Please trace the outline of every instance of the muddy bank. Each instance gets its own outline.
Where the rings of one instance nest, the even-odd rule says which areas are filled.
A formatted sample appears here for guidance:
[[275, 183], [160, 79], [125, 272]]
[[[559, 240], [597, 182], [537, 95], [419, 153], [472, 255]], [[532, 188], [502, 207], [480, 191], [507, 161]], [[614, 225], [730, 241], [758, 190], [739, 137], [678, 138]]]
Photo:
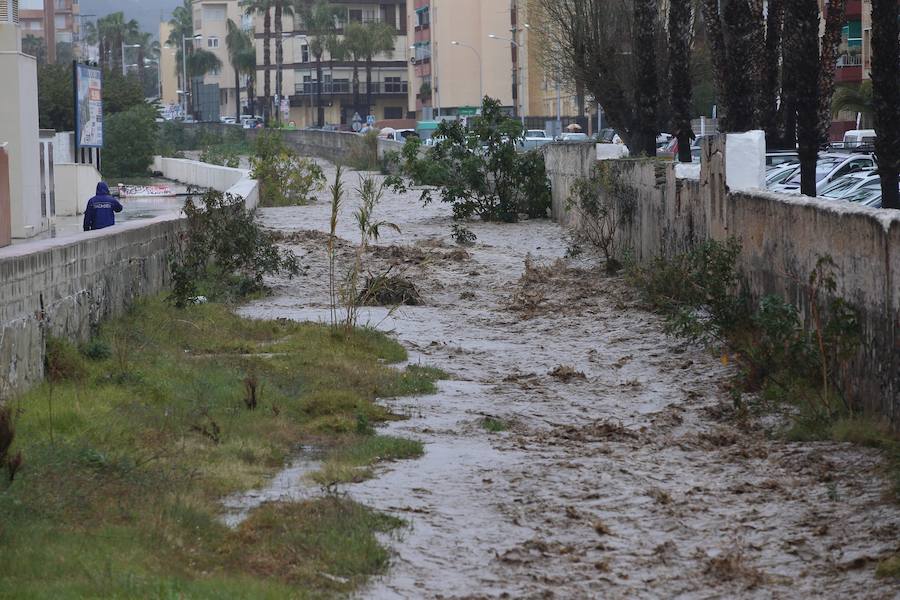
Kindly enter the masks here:
[[[462, 251], [449, 239], [450, 211], [442, 205], [421, 206], [416, 192], [386, 197], [378, 216], [399, 224], [402, 233], [387, 231], [367, 260], [375, 272], [389, 265], [415, 282], [424, 303], [391, 311], [376, 307], [363, 310], [362, 321], [391, 332], [409, 349], [411, 361], [438, 366], [452, 375], [435, 396], [384, 401], [410, 419], [390, 424], [386, 431], [424, 441], [425, 457], [382, 467], [376, 479], [342, 488], [355, 499], [405, 518], [411, 525], [401, 539], [390, 542], [395, 554], [390, 572], [359, 595], [364, 598], [653, 598], [771, 597], [890, 598], [900, 594], [900, 583], [874, 579], [875, 564], [900, 546], [900, 508], [886, 500], [878, 452], [840, 443], [783, 443], [753, 425], [740, 428], [726, 415], [731, 401], [722, 386], [729, 369], [703, 350], [664, 336], [659, 318], [642, 310], [621, 279], [607, 277], [591, 258], [566, 259], [564, 231], [546, 220], [507, 225], [472, 223], [479, 242]], [[327, 266], [322, 233], [328, 230], [329, 209], [324, 194], [311, 206], [261, 210], [263, 223], [282, 232], [308, 269], [300, 280], [272, 282], [277, 293], [241, 309], [244, 316], [328, 320]], [[342, 261], [348, 261], [356, 238], [351, 213], [357, 203], [350, 198], [341, 217]], [[501, 423], [494, 431], [484, 428], [485, 417]], [[348, 186], [356, 185], [357, 173], [346, 174]]]

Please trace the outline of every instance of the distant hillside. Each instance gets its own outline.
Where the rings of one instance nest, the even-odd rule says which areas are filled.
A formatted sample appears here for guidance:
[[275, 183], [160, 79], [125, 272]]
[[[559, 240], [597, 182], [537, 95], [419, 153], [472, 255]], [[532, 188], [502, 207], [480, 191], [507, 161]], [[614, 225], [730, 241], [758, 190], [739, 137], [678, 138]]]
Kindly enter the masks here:
[[[134, 19], [138, 21], [142, 30], [151, 33], [155, 38], [158, 34], [160, 19], [167, 20], [171, 17], [172, 10], [182, 4], [182, 0], [80, 0], [80, 14], [92, 14], [102, 17], [110, 13], [120, 11], [124, 12], [126, 19]], [[85, 20], [93, 20], [97, 17], [90, 17]]]

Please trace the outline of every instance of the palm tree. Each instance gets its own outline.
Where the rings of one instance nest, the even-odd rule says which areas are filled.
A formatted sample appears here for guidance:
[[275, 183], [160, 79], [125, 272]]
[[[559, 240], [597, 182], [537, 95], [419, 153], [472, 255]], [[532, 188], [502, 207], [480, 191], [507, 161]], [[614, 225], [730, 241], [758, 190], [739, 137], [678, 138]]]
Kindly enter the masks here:
[[361, 114], [360, 95], [359, 64], [364, 60], [366, 29], [363, 24], [355, 22], [350, 22], [344, 29], [344, 36], [342, 48], [343, 52], [352, 62], [352, 77], [353, 111]]
[[[187, 61], [187, 66], [189, 77], [192, 80], [204, 77], [207, 74], [221, 68], [222, 64], [220, 59], [213, 53], [201, 48], [196, 48], [190, 54]], [[192, 105], [195, 101], [193, 95], [192, 97]]]
[[242, 5], [246, 15], [262, 15], [264, 19], [263, 54], [264, 100], [263, 112], [264, 122], [268, 125], [271, 107], [271, 87], [270, 78], [271, 56], [270, 44], [272, 23], [270, 10], [273, 6], [274, 0], [243, 0]]
[[836, 117], [840, 113], [845, 111], [860, 114], [863, 126], [868, 126], [871, 122], [873, 111], [873, 92], [871, 80], [866, 80], [858, 85], [841, 85], [836, 88], [832, 100], [832, 105], [831, 109], [832, 117]]
[[176, 75], [180, 75], [181, 89], [187, 94], [190, 84], [188, 80], [187, 74], [183, 72], [185, 62], [182, 55], [184, 47], [183, 40], [194, 36], [192, 0], [184, 0], [183, 5], [175, 8], [169, 23], [172, 28], [166, 43], [177, 49], [176, 52]]
[[325, 116], [322, 101], [322, 58], [326, 50], [337, 48], [336, 36], [337, 22], [343, 11], [324, 0], [317, 0], [314, 5], [307, 0], [297, 0], [295, 11], [301, 18], [305, 28], [310, 52], [316, 57], [316, 87], [317, 125], [320, 127], [324, 126]]
[[[275, 93], [280, 103], [283, 98], [283, 34], [283, 16], [293, 16], [293, 7], [289, 4], [285, 6], [285, 0], [273, 0], [274, 8], [275, 41], [276, 53], [276, 88]], [[276, 107], [276, 121], [280, 121], [281, 112], [280, 107]]]
[[[240, 98], [240, 75], [244, 73], [251, 77], [255, 69], [255, 51], [252, 38], [232, 21], [228, 18], [227, 25], [226, 45], [230, 61], [234, 71], [236, 104], [236, 121], [240, 122], [241, 109]], [[250, 97], [253, 85], [248, 82], [248, 104], [252, 104], [252, 97]]]
[[393, 27], [382, 22], [376, 22], [363, 25], [364, 33], [362, 37], [361, 56], [365, 62], [367, 81], [367, 100], [366, 113], [371, 114], [373, 110], [373, 99], [372, 72], [374, 59], [376, 55], [394, 50], [396, 32]]
[[875, 141], [875, 149], [879, 167], [879, 174], [882, 190], [882, 208], [900, 209], [900, 192], [898, 192], [898, 172], [900, 172], [900, 81], [896, 75], [900, 70], [900, 22], [900, 11], [896, 0], [872, 0], [872, 64], [871, 75], [873, 90], [873, 100], [875, 127], [877, 134]]
[[668, 34], [669, 65], [671, 102], [673, 115], [673, 131], [678, 141], [678, 162], [692, 163], [691, 142], [693, 135], [691, 123], [692, 88], [691, 83], [691, 0], [671, 0], [669, 7]]

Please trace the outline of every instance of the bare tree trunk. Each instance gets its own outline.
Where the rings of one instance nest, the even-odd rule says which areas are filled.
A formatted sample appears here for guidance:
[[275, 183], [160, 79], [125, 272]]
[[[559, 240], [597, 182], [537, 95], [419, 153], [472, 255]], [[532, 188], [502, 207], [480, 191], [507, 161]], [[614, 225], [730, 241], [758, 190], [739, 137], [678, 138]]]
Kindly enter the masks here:
[[657, 16], [657, 5], [655, 0], [634, 0], [635, 55], [637, 66], [637, 78], [635, 90], [635, 98], [638, 135], [638, 146], [636, 150], [650, 156], [656, 156], [656, 139], [658, 132], [657, 114], [659, 98], [659, 90], [656, 67], [655, 39]]
[[817, 0], [787, 0], [786, 5], [785, 23], [790, 23], [795, 31], [793, 47], [786, 49], [786, 56], [791, 58], [790, 64], [786, 66], [786, 70], [796, 82], [797, 133], [801, 178], [801, 193], [808, 196], [816, 196], [816, 184], [815, 171], [820, 142], [818, 110], [819, 106], [819, 13]]
[[820, 144], [828, 143], [832, 116], [831, 105], [835, 87], [835, 75], [837, 55], [837, 51], [841, 41], [845, 10], [845, 0], [831, 0], [826, 8], [825, 27], [821, 45], [819, 81], [819, 100], [818, 113], [820, 137]]
[[353, 107], [356, 114], [360, 114], [360, 86], [358, 62], [354, 56], [353, 64], [352, 79]]
[[882, 208], [900, 209], [900, 193], [898, 193], [898, 173], [900, 173], [900, 77], [900, 50], [897, 0], [872, 0], [872, 66], [871, 70], [875, 127], [877, 134], [875, 145], [878, 168], [882, 189]]
[[692, 86], [690, 68], [690, 53], [691, 0], [670, 0], [668, 26], [669, 68], [671, 91], [671, 101], [673, 116], [673, 132], [678, 141], [678, 162], [692, 163], [691, 142], [694, 136], [691, 125]]
[[760, 126], [765, 130], [767, 147], [774, 148], [781, 146], [782, 142], [778, 125], [778, 106], [781, 55], [782, 33], [784, 10], [784, 0], [769, 0], [766, 27], [764, 70], [764, 77], [760, 101]]

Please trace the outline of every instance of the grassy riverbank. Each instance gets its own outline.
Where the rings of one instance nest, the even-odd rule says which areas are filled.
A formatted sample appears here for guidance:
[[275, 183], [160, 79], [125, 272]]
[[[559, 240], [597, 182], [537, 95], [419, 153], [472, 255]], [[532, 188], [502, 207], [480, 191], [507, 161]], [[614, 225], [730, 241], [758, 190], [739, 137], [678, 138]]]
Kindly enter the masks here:
[[[219, 522], [222, 496], [262, 485], [302, 443], [330, 449], [329, 469], [345, 474], [357, 469], [364, 473], [379, 458], [404, 458], [421, 454], [421, 444], [374, 435], [371, 424], [396, 417], [374, 402], [376, 397], [432, 392], [438, 371], [413, 368], [403, 371], [387, 366], [407, 358], [402, 346], [369, 329], [335, 337], [327, 326], [241, 319], [215, 303], [178, 310], [156, 300], [141, 303], [125, 317], [106, 324], [93, 342], [80, 349], [52, 341], [47, 382], [11, 402], [17, 432], [11, 453], [22, 452], [23, 465], [13, 482], [0, 484], [0, 597], [216, 597], [320, 597], [351, 590], [387, 566], [388, 556], [374, 536], [401, 523], [333, 494], [299, 504], [271, 504], [257, 510], [235, 531]], [[388, 454], [370, 451], [386, 447], [394, 451]]]

